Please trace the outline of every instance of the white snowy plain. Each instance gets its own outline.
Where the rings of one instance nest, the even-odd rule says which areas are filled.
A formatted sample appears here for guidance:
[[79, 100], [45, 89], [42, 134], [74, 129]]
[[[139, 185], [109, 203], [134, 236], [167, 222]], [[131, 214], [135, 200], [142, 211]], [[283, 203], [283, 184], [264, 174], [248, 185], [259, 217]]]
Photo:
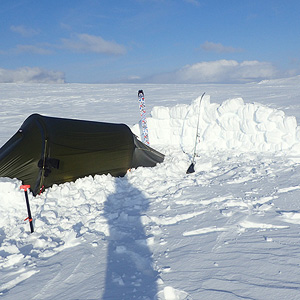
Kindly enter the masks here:
[[[165, 154], [165, 161], [153, 168], [139, 168], [131, 170], [124, 178], [114, 178], [109, 175], [88, 176], [71, 183], [55, 185], [36, 197], [29, 195], [35, 230], [31, 235], [28, 223], [24, 192], [20, 190], [21, 182], [17, 179], [0, 178], [0, 299], [50, 299], [79, 300], [98, 299], [127, 300], [140, 299], [147, 300], [256, 299], [300, 299], [300, 125], [300, 77], [242, 85], [162, 85], [146, 84], [142, 86], [131, 84], [102, 85], [72, 84], [53, 85], [41, 84], [0, 84], [0, 145], [4, 144], [17, 130], [30, 114], [37, 113], [51, 116], [127, 124], [135, 134], [140, 134], [137, 90], [144, 89], [148, 115], [149, 137], [151, 146]], [[186, 175], [195, 143], [198, 111], [200, 115], [195, 173]], [[207, 92], [199, 106], [200, 94]]]

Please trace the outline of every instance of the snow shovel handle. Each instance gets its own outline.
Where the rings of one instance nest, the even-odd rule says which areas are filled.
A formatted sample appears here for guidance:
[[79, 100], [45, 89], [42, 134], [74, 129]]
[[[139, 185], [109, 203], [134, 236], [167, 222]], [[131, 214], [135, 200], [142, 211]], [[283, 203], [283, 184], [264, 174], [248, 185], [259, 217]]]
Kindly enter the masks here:
[[20, 189], [23, 189], [25, 194], [26, 203], [27, 207], [28, 217], [24, 220], [27, 220], [28, 218], [29, 222], [31, 231], [32, 234], [34, 231], [34, 229], [32, 219], [30, 207], [29, 203], [28, 194], [27, 190], [30, 188], [30, 185], [21, 185]]

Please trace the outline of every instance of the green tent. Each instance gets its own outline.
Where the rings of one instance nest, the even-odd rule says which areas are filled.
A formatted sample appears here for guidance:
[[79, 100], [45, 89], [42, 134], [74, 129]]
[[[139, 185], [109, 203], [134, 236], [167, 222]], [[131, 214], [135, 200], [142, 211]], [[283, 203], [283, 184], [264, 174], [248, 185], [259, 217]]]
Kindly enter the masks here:
[[126, 125], [58, 118], [49, 117], [33, 114], [27, 118], [15, 135], [0, 148], [0, 177], [18, 178], [25, 184], [29, 184], [34, 195], [38, 194], [42, 190], [53, 185], [75, 180], [88, 175], [103, 174], [109, 173], [113, 176], [124, 176], [128, 169], [141, 166], [152, 167], [163, 161], [164, 155], [140, 142]]

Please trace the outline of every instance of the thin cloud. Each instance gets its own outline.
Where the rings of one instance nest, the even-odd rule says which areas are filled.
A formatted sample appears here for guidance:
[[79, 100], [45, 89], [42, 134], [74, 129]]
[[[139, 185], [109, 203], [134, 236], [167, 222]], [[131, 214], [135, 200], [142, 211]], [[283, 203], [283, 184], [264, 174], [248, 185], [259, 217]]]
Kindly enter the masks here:
[[242, 83], [260, 81], [264, 79], [270, 79], [275, 78], [279, 75], [279, 71], [269, 62], [249, 61], [238, 62], [234, 60], [217, 60], [219, 61], [202, 62], [191, 65], [187, 65], [182, 68], [175, 71], [154, 76], [149, 80], [154, 83]]
[[90, 52], [97, 53], [111, 54], [116, 55], [125, 54], [126, 50], [124, 46], [113, 41], [109, 41], [105, 40], [101, 37], [87, 34], [76, 34], [73, 38], [67, 39], [62, 39], [63, 48], [65, 48], [77, 52], [86, 53]]
[[24, 37], [31, 37], [39, 34], [40, 32], [41, 31], [32, 28], [23, 26], [24, 25], [16, 26], [12, 25], [10, 28], [11, 31], [19, 34]]
[[16, 53], [25, 53], [23, 52], [36, 54], [43, 55], [48, 55], [54, 53], [51, 50], [36, 46], [32, 45], [17, 45], [16, 49]]
[[70, 51], [81, 53], [95, 53], [113, 55], [121, 55], [126, 53], [126, 49], [124, 46], [113, 41], [109, 41], [105, 40], [101, 37], [87, 34], [75, 34], [70, 38], [61, 39], [61, 44], [54, 44], [46, 43], [34, 45], [18, 45], [14, 48], [6, 51], [0, 50], [0, 55], [9, 54], [14, 53], [12, 54], [32, 53], [30, 54], [47, 55], [54, 54], [56, 50], [66, 49]]
[[32, 68], [28, 67], [24, 67], [15, 70], [4, 69], [0, 68], [0, 83], [58, 83], [60, 84], [65, 82], [65, 76], [63, 72], [57, 71], [46, 70], [41, 68], [36, 67]]
[[241, 52], [244, 50], [240, 48], [236, 48], [229, 46], [225, 46], [220, 43], [216, 43], [207, 41], [200, 46], [201, 48], [202, 49], [208, 52], [225, 53], [232, 53]]

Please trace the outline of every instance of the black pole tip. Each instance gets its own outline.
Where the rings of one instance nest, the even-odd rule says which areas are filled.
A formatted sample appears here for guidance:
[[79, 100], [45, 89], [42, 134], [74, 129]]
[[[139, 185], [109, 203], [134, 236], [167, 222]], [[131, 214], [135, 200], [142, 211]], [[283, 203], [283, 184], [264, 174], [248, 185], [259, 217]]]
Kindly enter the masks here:
[[194, 165], [195, 167], [194, 163], [191, 163], [191, 164], [188, 169], [187, 168], [186, 174], [190, 174], [195, 172]]

